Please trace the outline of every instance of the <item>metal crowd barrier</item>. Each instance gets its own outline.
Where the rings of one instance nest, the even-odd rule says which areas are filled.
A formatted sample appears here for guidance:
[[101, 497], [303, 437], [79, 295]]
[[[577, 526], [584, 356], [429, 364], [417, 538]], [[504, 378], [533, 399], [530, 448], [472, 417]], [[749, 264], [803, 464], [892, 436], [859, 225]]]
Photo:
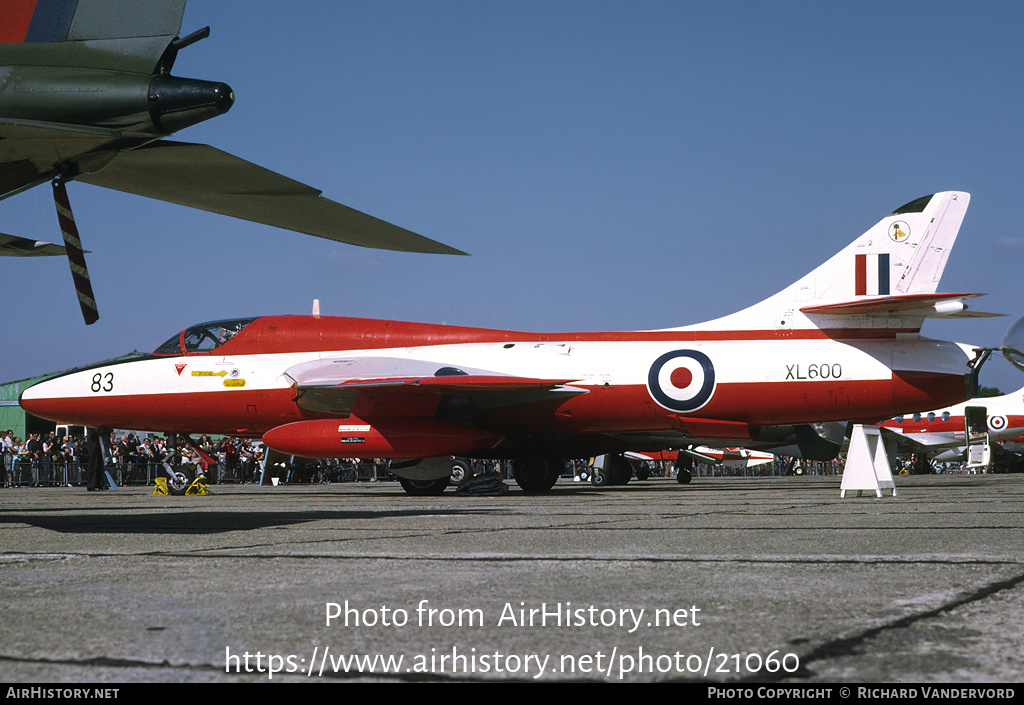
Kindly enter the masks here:
[[[76, 460], [60, 461], [14, 458], [6, 462], [0, 461], [0, 484], [4, 487], [44, 486], [84, 486], [87, 482], [87, 466]], [[118, 462], [105, 467], [118, 486], [131, 485], [153, 485], [156, 478], [162, 476], [162, 464], [155, 462], [138, 463], [128, 462]], [[205, 472], [209, 483], [235, 483], [253, 481], [253, 470], [242, 466], [228, 468], [222, 462]]]

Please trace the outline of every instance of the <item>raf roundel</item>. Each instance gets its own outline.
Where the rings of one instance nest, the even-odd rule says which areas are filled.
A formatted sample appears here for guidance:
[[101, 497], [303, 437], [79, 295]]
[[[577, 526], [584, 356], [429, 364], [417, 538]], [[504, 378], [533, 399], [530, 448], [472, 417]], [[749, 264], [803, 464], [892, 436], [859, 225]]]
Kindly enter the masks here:
[[710, 400], [715, 388], [715, 372], [710, 358], [703, 353], [693, 350], [676, 350], [662, 355], [652, 364], [648, 376], [648, 390], [654, 400], [667, 409], [681, 413], [693, 411], [700, 408]]
[[1008, 426], [1006, 416], [998, 415], [993, 415], [988, 418], [988, 423], [990, 431], [1002, 431]]

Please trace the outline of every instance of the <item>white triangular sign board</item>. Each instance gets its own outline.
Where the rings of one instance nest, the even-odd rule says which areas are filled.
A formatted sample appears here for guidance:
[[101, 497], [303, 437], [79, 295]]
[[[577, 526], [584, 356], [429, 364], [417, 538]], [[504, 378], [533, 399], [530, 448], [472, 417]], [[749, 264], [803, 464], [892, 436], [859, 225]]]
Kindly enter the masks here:
[[860, 493], [865, 490], [874, 491], [877, 497], [882, 497], [881, 489], [892, 489], [892, 495], [896, 494], [895, 487], [887, 453], [882, 441], [880, 429], [876, 426], [859, 425], [854, 425], [851, 437], [841, 485], [841, 497], [845, 497], [847, 491], [856, 490]]

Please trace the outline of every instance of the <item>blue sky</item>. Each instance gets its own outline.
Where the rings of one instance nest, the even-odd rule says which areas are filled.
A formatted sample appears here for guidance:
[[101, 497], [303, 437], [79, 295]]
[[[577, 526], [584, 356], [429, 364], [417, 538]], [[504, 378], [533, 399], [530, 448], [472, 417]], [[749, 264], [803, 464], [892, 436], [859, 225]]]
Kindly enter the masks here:
[[[470, 253], [470, 257], [431, 256], [357, 248], [76, 183], [68, 186], [101, 310], [98, 324], [84, 327], [65, 260], [0, 260], [7, 324], [0, 352], [0, 381], [13, 380], [156, 347], [174, 332], [199, 321], [271, 313], [308, 313], [317, 297], [323, 313], [529, 330], [629, 330], [685, 325], [725, 315], [767, 297], [813, 269], [899, 205], [939, 190], [968, 190], [973, 199], [940, 289], [988, 293], [974, 307], [1008, 314], [1007, 318], [926, 322], [926, 335], [997, 347], [1010, 324], [1024, 313], [1022, 204], [1022, 53], [1019, 36], [1024, 10], [1016, 3], [612, 2], [272, 2], [189, 2], [181, 32], [211, 25], [212, 36], [179, 54], [175, 75], [228, 82], [237, 95], [230, 113], [174, 135], [173, 139], [210, 144], [321, 189], [325, 196]], [[50, 241], [61, 239], [48, 186], [0, 202], [0, 230]], [[983, 372], [982, 382], [1010, 391], [1024, 385], [1022, 375], [998, 358]]]

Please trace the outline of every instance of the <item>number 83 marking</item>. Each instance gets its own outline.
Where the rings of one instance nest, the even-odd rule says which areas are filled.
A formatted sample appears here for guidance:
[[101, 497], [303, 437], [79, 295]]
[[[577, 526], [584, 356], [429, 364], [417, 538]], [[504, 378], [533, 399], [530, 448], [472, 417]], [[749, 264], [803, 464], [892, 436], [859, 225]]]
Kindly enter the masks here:
[[111, 392], [113, 388], [113, 373], [108, 373], [104, 374], [100, 373], [96, 373], [92, 378], [92, 382], [90, 388], [92, 392], [97, 393], [102, 391], [105, 392]]

